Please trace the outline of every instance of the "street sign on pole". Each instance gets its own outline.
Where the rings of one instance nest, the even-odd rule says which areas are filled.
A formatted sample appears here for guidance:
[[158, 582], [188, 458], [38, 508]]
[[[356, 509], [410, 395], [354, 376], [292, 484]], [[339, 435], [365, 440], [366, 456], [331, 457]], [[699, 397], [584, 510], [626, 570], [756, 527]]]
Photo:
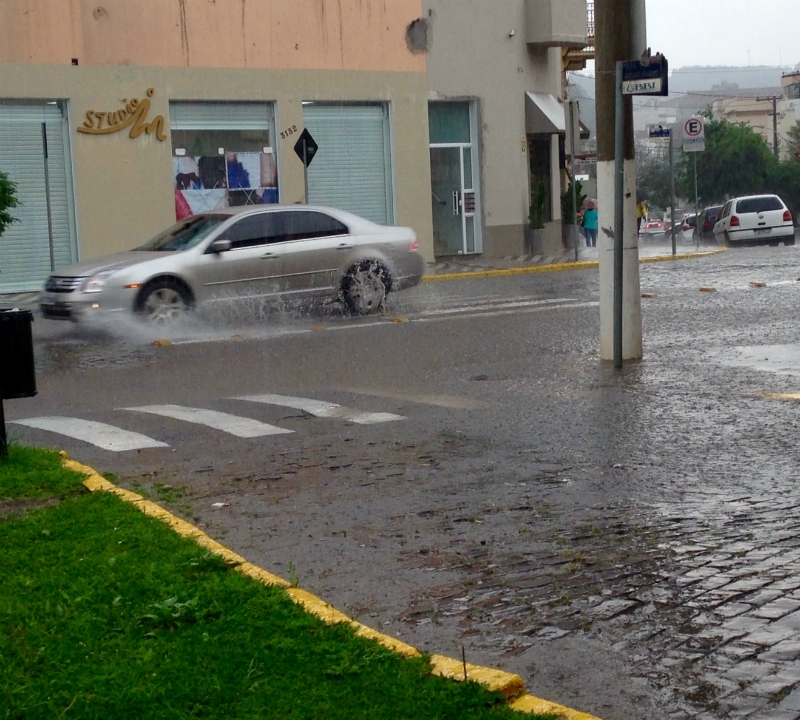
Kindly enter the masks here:
[[319, 147], [308, 130], [305, 127], [294, 147], [295, 152], [303, 163], [304, 169], [305, 202], [307, 205], [309, 200], [308, 185], [308, 167], [313, 160]]
[[668, 139], [672, 136], [671, 127], [665, 127], [662, 125], [650, 125], [649, 128], [649, 137], [652, 139]]
[[684, 152], [701, 152], [705, 150], [705, 123], [703, 117], [693, 117], [686, 121], [684, 125], [683, 140], [683, 148]]
[[640, 60], [623, 62], [622, 77], [622, 95], [631, 95], [668, 96], [668, 62], [662, 54], [651, 56], [645, 56]]

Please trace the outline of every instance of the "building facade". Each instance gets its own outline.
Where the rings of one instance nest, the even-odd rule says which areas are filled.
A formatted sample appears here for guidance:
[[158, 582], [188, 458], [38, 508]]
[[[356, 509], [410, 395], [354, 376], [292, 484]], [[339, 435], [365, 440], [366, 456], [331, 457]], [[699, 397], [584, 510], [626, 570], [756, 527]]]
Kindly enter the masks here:
[[9, 0], [0, 5], [0, 169], [18, 184], [18, 220], [0, 239], [0, 293], [38, 289], [52, 267], [137, 246], [186, 214], [228, 205], [305, 201], [303, 165], [293, 149], [301, 131], [308, 128], [320, 148], [309, 169], [309, 202], [343, 208], [378, 222], [408, 225], [416, 230], [425, 259], [434, 258], [431, 204], [426, 56], [408, 43], [409, 26], [422, 15], [421, 0], [324, 4], [318, 0], [138, 0], [63, 0]]
[[[530, 253], [554, 254], [562, 250], [561, 205], [565, 159], [564, 71], [574, 60], [567, 51], [587, 47], [587, 2], [578, 0], [423, 0], [426, 37], [429, 104], [434, 251], [437, 257], [480, 254], [490, 258]], [[545, 229], [532, 234], [529, 229], [532, 195], [543, 186], [545, 190]]]

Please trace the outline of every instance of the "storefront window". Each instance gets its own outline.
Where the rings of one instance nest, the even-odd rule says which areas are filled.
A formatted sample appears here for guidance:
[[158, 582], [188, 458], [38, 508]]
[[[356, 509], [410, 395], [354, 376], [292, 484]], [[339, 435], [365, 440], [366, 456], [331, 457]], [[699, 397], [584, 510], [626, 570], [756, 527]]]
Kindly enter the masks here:
[[279, 198], [277, 164], [274, 145], [274, 115], [272, 105], [265, 103], [176, 103], [170, 105], [176, 216], [179, 220], [194, 214], [232, 206], [277, 203]]

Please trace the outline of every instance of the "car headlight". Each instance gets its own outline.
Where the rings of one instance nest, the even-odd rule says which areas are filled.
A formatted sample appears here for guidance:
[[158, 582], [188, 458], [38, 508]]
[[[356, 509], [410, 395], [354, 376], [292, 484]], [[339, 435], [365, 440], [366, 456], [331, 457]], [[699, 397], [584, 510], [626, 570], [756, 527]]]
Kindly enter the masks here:
[[104, 290], [107, 280], [114, 273], [110, 272], [101, 272], [86, 279], [81, 289], [82, 292], [87, 293], [98, 293]]

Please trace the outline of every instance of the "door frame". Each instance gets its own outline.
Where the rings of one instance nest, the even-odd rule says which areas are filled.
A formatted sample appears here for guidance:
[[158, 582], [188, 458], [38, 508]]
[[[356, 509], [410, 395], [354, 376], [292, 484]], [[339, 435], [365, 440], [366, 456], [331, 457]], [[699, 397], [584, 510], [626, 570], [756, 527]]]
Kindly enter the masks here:
[[[478, 255], [483, 253], [483, 226], [482, 215], [481, 170], [478, 137], [478, 110], [477, 101], [473, 99], [453, 99], [442, 101], [438, 100], [430, 102], [451, 102], [468, 103], [469, 109], [470, 143], [429, 143], [429, 149], [438, 149], [459, 148], [460, 171], [461, 179], [460, 197], [462, 229], [461, 255]], [[469, 189], [466, 185], [464, 155], [464, 149], [469, 149], [471, 153], [472, 175]], [[467, 245], [467, 217], [473, 218], [474, 250], [468, 252]], [[464, 192], [473, 192], [474, 208], [471, 213], [463, 212], [464, 198]]]

